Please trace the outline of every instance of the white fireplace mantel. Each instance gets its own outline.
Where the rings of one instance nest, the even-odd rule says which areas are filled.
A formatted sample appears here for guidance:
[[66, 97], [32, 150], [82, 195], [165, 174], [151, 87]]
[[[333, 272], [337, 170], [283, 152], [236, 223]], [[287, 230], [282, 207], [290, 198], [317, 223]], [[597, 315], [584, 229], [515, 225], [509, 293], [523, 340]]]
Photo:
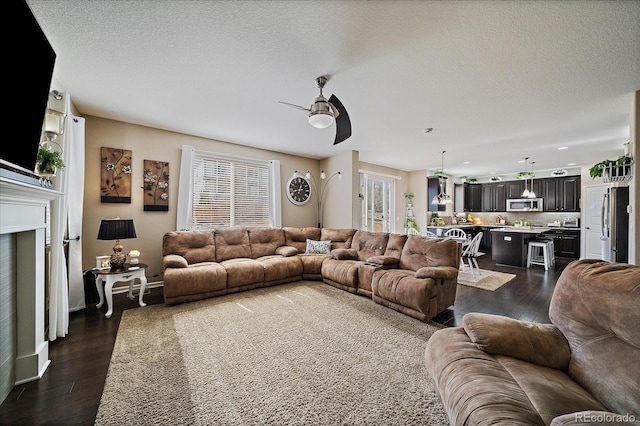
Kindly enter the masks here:
[[63, 194], [57, 191], [0, 177], [0, 234], [16, 234], [17, 238], [16, 316], [17, 314], [15, 381], [15, 385], [41, 378], [50, 362], [48, 358], [48, 343], [45, 339], [45, 246], [46, 210], [51, 201]]

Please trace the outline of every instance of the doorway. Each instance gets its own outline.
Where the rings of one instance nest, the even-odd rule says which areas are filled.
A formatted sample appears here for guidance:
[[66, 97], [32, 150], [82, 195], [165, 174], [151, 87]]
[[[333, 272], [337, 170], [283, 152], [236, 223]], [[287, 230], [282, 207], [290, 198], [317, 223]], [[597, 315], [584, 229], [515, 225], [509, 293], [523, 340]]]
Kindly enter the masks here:
[[366, 173], [360, 173], [360, 182], [362, 205], [362, 230], [373, 232], [395, 232], [394, 227], [394, 221], [390, 220], [394, 217], [395, 181], [393, 178]]

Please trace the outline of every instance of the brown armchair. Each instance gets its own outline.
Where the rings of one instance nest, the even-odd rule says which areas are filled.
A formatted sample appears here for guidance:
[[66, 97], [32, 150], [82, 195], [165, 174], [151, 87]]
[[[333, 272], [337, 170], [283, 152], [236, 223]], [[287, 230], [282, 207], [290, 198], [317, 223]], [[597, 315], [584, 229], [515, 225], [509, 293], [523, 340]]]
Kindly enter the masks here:
[[426, 369], [434, 380], [437, 392], [453, 425], [471, 425], [496, 423], [529, 425], [608, 424], [624, 424], [640, 421], [640, 266], [594, 260], [581, 260], [570, 263], [558, 279], [551, 302], [549, 314], [552, 324], [537, 324], [488, 314], [470, 313], [463, 318], [463, 326], [439, 330], [428, 341], [425, 352]]

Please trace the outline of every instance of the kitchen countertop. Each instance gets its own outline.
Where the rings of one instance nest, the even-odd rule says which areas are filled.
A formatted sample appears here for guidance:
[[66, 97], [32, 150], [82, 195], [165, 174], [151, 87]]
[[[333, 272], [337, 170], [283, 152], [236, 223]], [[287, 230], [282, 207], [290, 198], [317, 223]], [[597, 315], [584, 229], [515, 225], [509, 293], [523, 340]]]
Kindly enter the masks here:
[[534, 226], [534, 227], [525, 226], [519, 227], [512, 226], [510, 227], [502, 227], [490, 230], [493, 232], [511, 232], [526, 233], [530, 233], [537, 234], [547, 232], [552, 228], [546, 227], [538, 227]]

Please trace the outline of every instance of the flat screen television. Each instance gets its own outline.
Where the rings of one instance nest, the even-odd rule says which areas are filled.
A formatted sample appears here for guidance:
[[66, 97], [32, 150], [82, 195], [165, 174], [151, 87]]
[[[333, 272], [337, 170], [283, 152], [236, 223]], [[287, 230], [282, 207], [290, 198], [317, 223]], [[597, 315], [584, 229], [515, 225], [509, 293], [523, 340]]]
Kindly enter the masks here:
[[56, 57], [56, 54], [25, 0], [19, 0], [15, 5], [7, 10], [6, 21], [14, 24], [15, 34], [3, 43], [8, 52], [5, 58], [3, 69], [5, 73], [4, 85], [10, 96], [3, 96], [9, 107], [11, 119], [4, 125], [11, 126], [12, 131], [5, 133], [5, 138], [1, 144], [0, 158], [3, 168], [14, 167], [31, 174], [35, 168], [37, 152], [41, 139], [43, 122], [49, 94]]

